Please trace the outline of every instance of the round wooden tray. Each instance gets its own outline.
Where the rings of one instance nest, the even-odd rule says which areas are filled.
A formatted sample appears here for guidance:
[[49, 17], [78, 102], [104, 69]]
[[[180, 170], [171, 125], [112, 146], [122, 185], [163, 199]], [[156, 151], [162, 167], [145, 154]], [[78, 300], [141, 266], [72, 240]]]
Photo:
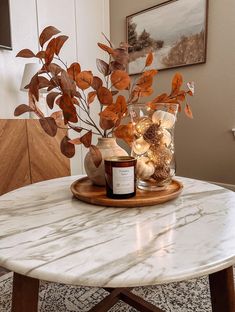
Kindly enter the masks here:
[[113, 199], [106, 197], [106, 191], [105, 187], [96, 186], [92, 184], [88, 177], [84, 177], [74, 182], [71, 186], [71, 190], [74, 196], [82, 201], [96, 205], [108, 206], [115, 207], [126, 207], [130, 208], [133, 207], [148, 206], [163, 203], [173, 199], [177, 197], [181, 192], [183, 188], [183, 184], [177, 180], [173, 180], [164, 190], [156, 191], [147, 191], [141, 190], [137, 188], [136, 196], [131, 198], [125, 199]]

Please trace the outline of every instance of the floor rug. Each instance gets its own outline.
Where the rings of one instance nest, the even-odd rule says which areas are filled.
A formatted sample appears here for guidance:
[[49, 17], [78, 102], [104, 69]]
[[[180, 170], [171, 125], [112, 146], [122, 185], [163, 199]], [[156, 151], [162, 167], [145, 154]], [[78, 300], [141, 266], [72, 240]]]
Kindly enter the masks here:
[[[173, 283], [157, 286], [142, 287], [134, 288], [132, 291], [136, 294], [167, 312], [211, 312], [210, 296], [208, 278], [206, 277], [195, 279], [193, 279], [186, 282]], [[65, 285], [56, 283], [51, 283], [42, 281], [40, 282], [39, 305], [39, 312], [86, 312], [90, 309], [108, 294], [107, 292], [100, 288], [86, 287], [78, 287]], [[12, 278], [12, 273], [9, 273], [0, 278], [0, 312], [10, 312], [11, 306]], [[124, 303], [118, 302], [109, 312], [136, 312], [137, 310], [128, 306]]]

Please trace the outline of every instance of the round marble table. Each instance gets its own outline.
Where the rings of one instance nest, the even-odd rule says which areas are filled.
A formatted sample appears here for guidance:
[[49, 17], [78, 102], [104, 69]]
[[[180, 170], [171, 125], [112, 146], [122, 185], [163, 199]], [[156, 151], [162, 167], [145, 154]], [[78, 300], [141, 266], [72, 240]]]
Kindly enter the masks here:
[[[16, 190], [0, 197], [0, 265], [15, 272], [12, 312], [36, 311], [38, 279], [68, 284], [105, 287], [112, 293], [112, 288], [118, 288], [120, 299], [126, 288], [137, 286], [152, 285], [184, 280], [209, 274], [213, 311], [234, 312], [234, 291], [232, 281], [232, 266], [235, 262], [235, 192], [201, 181], [178, 177], [177, 179], [185, 185], [181, 196], [172, 201], [154, 206], [138, 208], [108, 208], [84, 203], [72, 197], [69, 185], [79, 177], [66, 177], [42, 182]], [[157, 309], [142, 310], [139, 305], [140, 311], [162, 311]]]

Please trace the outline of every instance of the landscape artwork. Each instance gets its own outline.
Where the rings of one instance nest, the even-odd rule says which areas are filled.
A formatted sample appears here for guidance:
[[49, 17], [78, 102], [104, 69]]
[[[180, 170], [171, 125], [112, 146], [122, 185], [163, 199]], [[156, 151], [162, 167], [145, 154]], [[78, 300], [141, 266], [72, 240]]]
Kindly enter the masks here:
[[126, 18], [127, 26], [127, 41], [130, 46], [129, 51], [130, 60], [128, 70], [130, 74], [137, 74], [141, 72], [145, 65], [145, 59], [147, 54], [152, 51], [154, 55], [154, 61], [150, 68], [155, 68], [159, 70], [195, 64], [204, 63], [206, 60], [206, 44], [207, 22], [207, 0], [176, 0], [169, 1], [151, 8], [131, 15]]

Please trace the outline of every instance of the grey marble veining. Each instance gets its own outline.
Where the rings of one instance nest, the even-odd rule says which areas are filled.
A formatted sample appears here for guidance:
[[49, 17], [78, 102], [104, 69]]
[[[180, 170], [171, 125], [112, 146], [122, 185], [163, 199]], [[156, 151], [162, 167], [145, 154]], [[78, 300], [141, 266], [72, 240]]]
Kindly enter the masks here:
[[121, 287], [151, 285], [183, 280], [208, 274], [230, 266], [235, 263], [235, 193], [205, 182], [183, 178], [177, 178], [184, 183], [184, 189], [182, 195], [175, 200], [155, 206], [138, 208], [108, 208], [87, 204], [71, 197], [70, 184], [79, 177], [67, 177], [39, 183], [19, 189], [0, 197], [0, 265], [16, 272], [33, 277], [51, 281], [77, 285]]

